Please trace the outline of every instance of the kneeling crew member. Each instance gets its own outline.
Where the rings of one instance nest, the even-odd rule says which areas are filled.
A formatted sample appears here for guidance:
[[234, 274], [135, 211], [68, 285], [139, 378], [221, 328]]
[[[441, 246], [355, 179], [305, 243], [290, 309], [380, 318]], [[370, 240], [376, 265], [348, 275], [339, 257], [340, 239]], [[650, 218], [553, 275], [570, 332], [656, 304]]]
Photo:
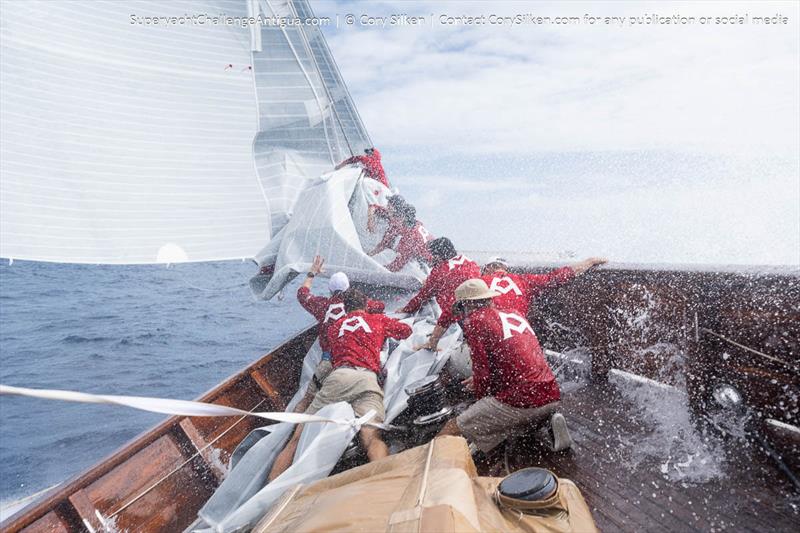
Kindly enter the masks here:
[[[376, 413], [371, 422], [382, 422], [385, 417], [383, 391], [378, 382], [380, 370], [380, 352], [386, 338], [405, 339], [413, 332], [408, 325], [382, 314], [371, 314], [366, 311], [367, 297], [356, 289], [349, 289], [342, 296], [347, 314], [329, 327], [327, 333], [332, 353], [333, 370], [328, 376], [306, 412], [312, 415], [327, 405], [339, 402], [349, 402], [357, 416], [361, 416], [374, 409]], [[359, 437], [370, 461], [374, 461], [388, 456], [388, 448], [381, 438], [378, 427], [364, 426], [359, 430]], [[302, 431], [302, 425], [298, 425], [288, 444], [276, 459], [269, 477], [270, 482], [291, 465]]]
[[454, 312], [460, 319], [465, 338], [471, 350], [473, 377], [465, 381], [465, 385], [471, 386], [478, 401], [455, 419], [450, 420], [441, 431], [440, 435], [462, 435], [484, 452], [492, 450], [509, 436], [514, 429], [550, 420], [554, 452], [571, 447], [571, 441], [564, 417], [558, 411], [560, 404], [560, 389], [545, 359], [537, 338], [527, 320], [519, 314], [495, 308], [491, 300], [499, 294], [490, 290], [482, 279], [471, 279], [460, 285], [455, 291], [456, 305]]

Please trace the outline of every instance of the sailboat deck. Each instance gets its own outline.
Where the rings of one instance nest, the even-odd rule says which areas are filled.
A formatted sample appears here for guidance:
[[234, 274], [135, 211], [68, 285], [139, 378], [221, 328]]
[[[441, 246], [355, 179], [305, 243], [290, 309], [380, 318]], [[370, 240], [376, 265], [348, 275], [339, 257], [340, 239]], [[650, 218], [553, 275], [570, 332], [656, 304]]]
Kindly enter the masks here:
[[[636, 409], [627, 409], [629, 402], [611, 384], [589, 384], [563, 396], [563, 406], [574, 441], [573, 450], [559, 455], [545, 450], [524, 436], [510, 444], [506, 453], [499, 453], [483, 466], [484, 474], [504, 475], [506, 469], [514, 470], [529, 466], [546, 467], [576, 483], [586, 499], [600, 529], [606, 531], [800, 531], [800, 496], [792, 493], [790, 484], [761, 451], [731, 443], [725, 446], [722, 474], [705, 482], [668, 480], [662, 472], [664, 459], [643, 461], [634, 467], [629, 460], [630, 448], [648, 437], [650, 429], [633, 415]], [[665, 468], [674, 473], [674, 466]]]

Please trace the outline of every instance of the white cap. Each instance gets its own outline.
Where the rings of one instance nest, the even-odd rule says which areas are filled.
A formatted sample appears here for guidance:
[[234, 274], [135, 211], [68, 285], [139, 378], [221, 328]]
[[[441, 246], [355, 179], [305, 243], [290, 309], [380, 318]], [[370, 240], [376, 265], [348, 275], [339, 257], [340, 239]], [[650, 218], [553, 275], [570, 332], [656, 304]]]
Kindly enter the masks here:
[[349, 280], [347, 276], [344, 272], [336, 272], [330, 277], [329, 282], [329, 289], [331, 292], [340, 291], [344, 291], [348, 289], [350, 285]]
[[505, 267], [508, 267], [508, 263], [506, 259], [499, 256], [496, 256], [491, 258], [487, 261], [486, 265], [495, 264], [499, 264]]

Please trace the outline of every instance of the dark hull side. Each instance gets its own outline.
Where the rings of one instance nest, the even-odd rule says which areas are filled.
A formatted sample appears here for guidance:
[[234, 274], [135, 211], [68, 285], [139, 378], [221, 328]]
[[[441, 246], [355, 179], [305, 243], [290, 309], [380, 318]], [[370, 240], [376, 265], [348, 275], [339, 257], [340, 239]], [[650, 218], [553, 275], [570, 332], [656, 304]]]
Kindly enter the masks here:
[[[616, 420], [616, 428], [625, 428], [626, 409], [636, 409], [606, 392], [609, 373], [618, 368], [665, 382], [684, 381], [693, 407], [703, 413], [714, 384], [723, 381], [738, 385], [749, 403], [769, 417], [797, 426], [800, 347], [800, 273], [746, 274], [638, 269], [605, 269], [585, 275], [569, 285], [543, 293], [530, 315], [543, 344], [560, 351], [582, 345], [591, 351], [591, 383], [564, 400], [577, 442], [573, 453], [554, 457], [518, 442], [505, 455], [483, 465], [488, 471], [539, 464], [553, 468], [560, 476], [573, 478], [584, 493], [601, 528], [637, 531], [652, 523], [669, 530], [706, 529], [720, 525], [793, 529], [799, 518], [779, 502], [786, 499], [781, 480], [768, 484], [765, 479], [780, 480], [780, 474], [767, 461], [747, 475], [730, 477], [721, 493], [711, 501], [727, 508], [723, 519], [712, 506], [690, 504], [708, 492], [693, 493], [681, 484], [669, 487], [669, 493], [641, 490], [646, 481], [668, 488], [661, 479], [639, 479], [614, 460], [613, 449], [620, 441], [608, 433], [601, 420]], [[197, 511], [218, 486], [232, 450], [250, 430], [264, 423], [254, 418], [172, 418], [126, 445], [116, 453], [2, 524], [2, 531], [82, 531], [85, 522], [98, 531], [102, 526], [98, 513], [123, 531], [181, 531], [195, 520]], [[308, 328], [199, 399], [249, 410], [282, 410], [296, 388], [303, 357], [315, 338], [315, 328]], [[726, 493], [742, 499], [756, 497], [752, 488], [777, 505], [726, 507]], [[797, 451], [797, 443], [790, 438], [781, 440], [782, 450]], [[626, 428], [626, 438], [638, 438], [635, 424]], [[676, 371], [674, 357], [675, 349], [683, 355]], [[764, 352], [771, 360], [749, 350]]]

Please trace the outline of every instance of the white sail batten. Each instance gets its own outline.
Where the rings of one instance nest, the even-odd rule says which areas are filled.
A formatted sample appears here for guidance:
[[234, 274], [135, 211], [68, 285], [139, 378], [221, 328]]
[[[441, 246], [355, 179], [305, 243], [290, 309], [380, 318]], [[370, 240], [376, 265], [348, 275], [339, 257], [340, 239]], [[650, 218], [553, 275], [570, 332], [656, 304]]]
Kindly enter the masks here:
[[216, 260], [251, 257], [270, 237], [269, 210], [253, 165], [252, 144], [257, 131], [257, 111], [250, 52], [250, 33], [246, 27], [228, 24], [144, 24], [144, 17], [178, 17], [197, 14], [247, 16], [247, 4], [241, 0], [180, 1], [172, 2], [32, 1], [4, 5], [0, 55], [2, 152], [0, 175], [0, 257], [76, 263], [148, 263]]

